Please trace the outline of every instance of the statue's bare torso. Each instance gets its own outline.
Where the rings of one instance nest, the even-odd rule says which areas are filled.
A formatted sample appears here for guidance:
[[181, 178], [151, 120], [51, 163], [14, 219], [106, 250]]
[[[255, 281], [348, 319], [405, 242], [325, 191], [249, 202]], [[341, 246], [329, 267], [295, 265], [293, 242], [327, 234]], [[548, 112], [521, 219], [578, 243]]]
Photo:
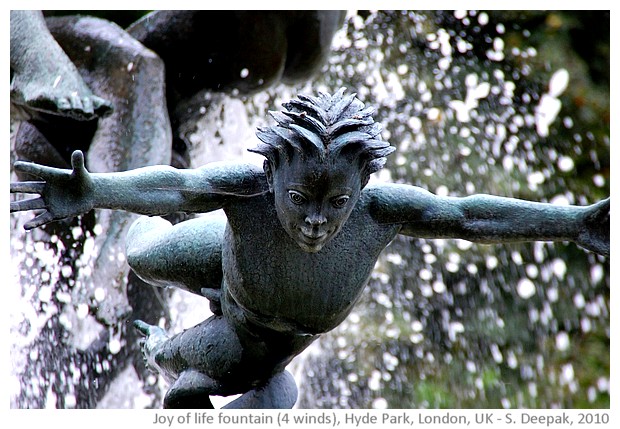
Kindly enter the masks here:
[[363, 194], [341, 231], [318, 253], [304, 252], [283, 230], [277, 217], [271, 194], [236, 201], [225, 208], [229, 224], [223, 243], [223, 269], [224, 273], [223, 292], [228, 293], [252, 320], [277, 331], [295, 334], [319, 334], [331, 330], [345, 319], [360, 296], [380, 253], [399, 231], [400, 225], [379, 224], [370, 214], [369, 207], [372, 197], [372, 188], [368, 188]]

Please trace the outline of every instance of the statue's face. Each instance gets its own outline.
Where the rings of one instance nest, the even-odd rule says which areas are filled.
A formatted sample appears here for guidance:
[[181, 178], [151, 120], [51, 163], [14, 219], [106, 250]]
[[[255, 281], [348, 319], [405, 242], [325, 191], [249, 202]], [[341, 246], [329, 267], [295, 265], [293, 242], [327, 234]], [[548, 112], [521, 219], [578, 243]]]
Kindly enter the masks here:
[[269, 179], [274, 195], [277, 214], [282, 225], [291, 238], [306, 252], [317, 252], [338, 233], [350, 214], [360, 195], [361, 189], [360, 171], [356, 164], [344, 159], [322, 162], [318, 159], [302, 159], [296, 154], [290, 162], [283, 162]]

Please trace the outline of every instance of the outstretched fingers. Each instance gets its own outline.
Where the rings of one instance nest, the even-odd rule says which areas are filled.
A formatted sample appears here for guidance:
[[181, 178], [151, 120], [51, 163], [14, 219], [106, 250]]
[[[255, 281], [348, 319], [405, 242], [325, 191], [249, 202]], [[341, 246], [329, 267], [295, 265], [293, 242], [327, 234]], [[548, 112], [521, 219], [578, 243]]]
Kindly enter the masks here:
[[24, 200], [14, 201], [10, 202], [10, 213], [21, 211], [34, 210], [47, 208], [44, 199], [40, 197], [37, 198], [35, 198]]
[[24, 182], [14, 182], [10, 184], [10, 193], [26, 193], [41, 194], [45, 188], [45, 182], [39, 181], [28, 181]]
[[139, 332], [148, 337], [166, 338], [165, 330], [156, 325], [151, 325], [141, 320], [135, 320], [133, 323], [134, 326]]
[[168, 337], [163, 329], [155, 325], [150, 325], [141, 320], [135, 320], [133, 323], [134, 327], [145, 337], [140, 340], [140, 346], [147, 363], [147, 366], [151, 366], [155, 364], [155, 353], [165, 344], [168, 339]]
[[24, 224], [24, 229], [29, 230], [34, 229], [51, 222], [55, 220], [53, 216], [50, 212], [45, 211], [31, 220]]
[[29, 174], [43, 179], [47, 181], [51, 179], [70, 174], [70, 171], [53, 167], [46, 166], [37, 164], [32, 162], [22, 161], [16, 161], [13, 166], [14, 170]]

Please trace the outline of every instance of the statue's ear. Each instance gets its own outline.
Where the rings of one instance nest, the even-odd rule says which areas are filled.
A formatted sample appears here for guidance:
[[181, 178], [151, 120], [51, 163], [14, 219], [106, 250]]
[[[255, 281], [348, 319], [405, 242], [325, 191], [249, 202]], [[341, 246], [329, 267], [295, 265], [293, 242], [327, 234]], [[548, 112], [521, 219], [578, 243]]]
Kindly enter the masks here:
[[363, 172], [362, 171], [361, 188], [362, 189], [368, 184], [370, 177], [370, 175]]
[[272, 164], [269, 160], [265, 160], [263, 166], [264, 171], [269, 188], [269, 192], [273, 193], [273, 168]]

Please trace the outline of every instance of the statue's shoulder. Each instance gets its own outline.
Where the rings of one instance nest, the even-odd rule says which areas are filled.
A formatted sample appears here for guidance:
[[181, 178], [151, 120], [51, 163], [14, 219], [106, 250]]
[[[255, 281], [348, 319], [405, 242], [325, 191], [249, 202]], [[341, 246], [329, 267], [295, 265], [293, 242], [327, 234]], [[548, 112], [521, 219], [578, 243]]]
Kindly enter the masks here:
[[381, 182], [377, 181], [368, 184], [362, 191], [362, 195], [364, 195], [370, 200], [375, 201], [379, 200], [382, 202], [393, 202], [404, 199], [411, 201], [415, 199], [425, 198], [431, 195], [429, 191], [423, 188], [417, 186], [404, 183]]
[[382, 201], [383, 196], [390, 187], [392, 185], [389, 183], [380, 182], [376, 181], [368, 184], [363, 188], [361, 194], [360, 199], [357, 204], [357, 208], [360, 210], [369, 211], [373, 212], [378, 201]]
[[265, 174], [262, 168], [254, 164], [226, 161], [218, 161], [203, 165], [198, 169], [207, 178], [214, 193], [235, 196], [249, 196], [262, 194], [268, 192], [268, 185]]
[[374, 181], [367, 184], [363, 189], [361, 195], [362, 199], [363, 199], [370, 203], [375, 199], [382, 196], [384, 194], [391, 191], [394, 187], [394, 183]]
[[432, 194], [425, 189], [412, 185], [399, 183], [381, 182], [374, 183], [369, 183], [363, 190], [361, 200], [373, 217], [380, 222], [392, 222], [396, 219], [401, 219], [404, 213], [419, 210], [423, 210], [433, 205]]

